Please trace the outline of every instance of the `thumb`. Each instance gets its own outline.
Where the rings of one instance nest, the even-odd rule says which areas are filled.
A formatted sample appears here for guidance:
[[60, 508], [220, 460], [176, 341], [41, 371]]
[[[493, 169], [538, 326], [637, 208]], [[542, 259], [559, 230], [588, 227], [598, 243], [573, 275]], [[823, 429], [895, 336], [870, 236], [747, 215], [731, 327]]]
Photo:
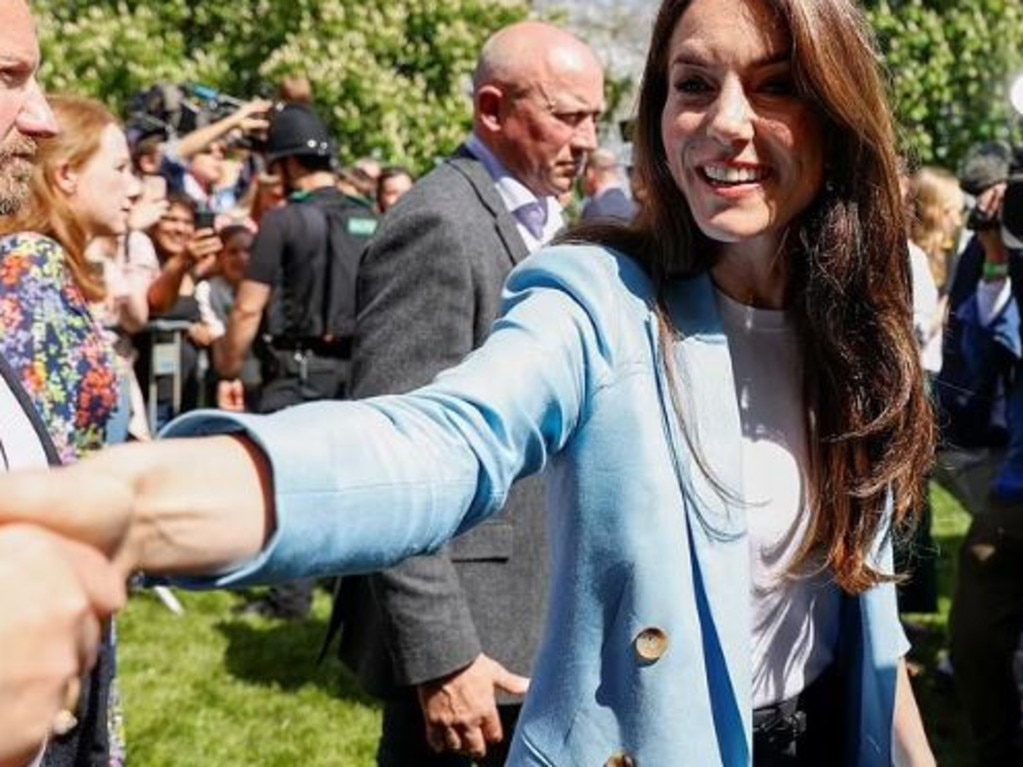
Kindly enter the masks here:
[[496, 661], [492, 660], [493, 666], [493, 681], [494, 687], [510, 694], [517, 695], [525, 695], [528, 690], [530, 682], [529, 678], [513, 673]]
[[120, 609], [125, 605], [127, 598], [124, 575], [102, 555], [90, 546], [66, 539], [59, 539], [66, 558], [66, 562], [71, 566], [93, 608], [99, 615], [106, 616]]

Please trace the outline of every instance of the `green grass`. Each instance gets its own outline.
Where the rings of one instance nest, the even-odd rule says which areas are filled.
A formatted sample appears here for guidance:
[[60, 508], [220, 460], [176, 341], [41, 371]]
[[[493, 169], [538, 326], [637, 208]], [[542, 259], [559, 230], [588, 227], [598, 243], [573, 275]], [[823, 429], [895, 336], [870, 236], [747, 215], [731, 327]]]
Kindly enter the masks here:
[[937, 561], [939, 592], [939, 612], [935, 615], [908, 616], [912, 623], [927, 627], [927, 633], [915, 641], [909, 658], [921, 665], [923, 671], [912, 681], [931, 743], [939, 763], [944, 767], [967, 767], [972, 764], [968, 756], [965, 725], [956, 700], [951, 679], [938, 671], [938, 662], [947, 653], [948, 641], [947, 624], [956, 575], [958, 550], [971, 518], [958, 502], [937, 483], [931, 485], [933, 520], [932, 533], [937, 549]]
[[[149, 591], [135, 594], [119, 622], [119, 653], [130, 762], [133, 767], [231, 766], [262, 767], [372, 767], [380, 711], [332, 656], [319, 666], [315, 663], [329, 612], [329, 597], [318, 592], [312, 619], [299, 624], [284, 624], [232, 615], [231, 608], [243, 601], [240, 595], [228, 593], [176, 593], [186, 608], [185, 616], [172, 615]], [[956, 555], [970, 518], [950, 495], [934, 484], [932, 494], [941, 596], [938, 616], [912, 616], [929, 629], [925, 638], [914, 647], [913, 656], [924, 668], [914, 683], [931, 739], [942, 767], [967, 767], [965, 732], [949, 680], [937, 671], [938, 658], [947, 645], [947, 617], [955, 574]]]
[[301, 623], [285, 624], [233, 615], [230, 608], [241, 603], [240, 595], [225, 593], [176, 593], [186, 610], [184, 617], [172, 614], [149, 591], [135, 594], [119, 622], [119, 658], [130, 764], [134, 767], [164, 767], [245, 765], [251, 767], [371, 767], [380, 720], [377, 706], [359, 691], [358, 686], [334, 657], [317, 666], [315, 661], [325, 630], [330, 598], [318, 593], [312, 619]]

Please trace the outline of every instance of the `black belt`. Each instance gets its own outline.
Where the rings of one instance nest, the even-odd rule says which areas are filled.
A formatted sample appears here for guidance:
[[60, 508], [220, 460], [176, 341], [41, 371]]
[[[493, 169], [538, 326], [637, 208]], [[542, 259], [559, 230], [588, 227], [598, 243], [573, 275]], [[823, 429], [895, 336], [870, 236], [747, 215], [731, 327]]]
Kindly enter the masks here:
[[269, 346], [276, 351], [295, 352], [322, 357], [335, 358], [347, 358], [351, 357], [352, 341], [350, 335], [335, 339], [280, 337], [270, 339]]
[[[839, 705], [836, 700], [839, 690], [837, 669], [832, 665], [796, 696], [776, 704], [755, 709], [752, 718], [754, 742], [754, 752], [763, 751], [781, 753], [791, 753], [796, 744], [802, 741], [807, 733], [809, 724], [815, 729], [821, 727], [823, 711], [825, 713], [826, 731], [835, 724], [833, 717], [827, 716], [828, 709]], [[827, 737], [828, 732], [815, 733]], [[821, 738], [814, 737], [815, 742]]]
[[806, 730], [806, 712], [800, 706], [800, 695], [777, 704], [760, 708], [754, 710], [752, 722], [755, 737], [783, 741], [790, 741], [799, 738]]

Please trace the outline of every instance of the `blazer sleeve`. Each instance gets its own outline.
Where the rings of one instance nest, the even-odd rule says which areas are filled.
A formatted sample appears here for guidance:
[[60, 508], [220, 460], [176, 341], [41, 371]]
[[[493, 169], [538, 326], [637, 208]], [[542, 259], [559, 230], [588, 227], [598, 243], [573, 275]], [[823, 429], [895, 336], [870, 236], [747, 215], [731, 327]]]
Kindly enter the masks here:
[[[464, 224], [441, 215], [435, 206], [404, 207], [382, 228], [367, 250], [359, 271], [359, 309], [353, 361], [352, 394], [354, 398], [405, 392], [429, 382], [439, 372], [456, 364], [474, 348], [474, 285], [472, 259], [480, 257], [465, 247]], [[410, 558], [392, 569], [370, 576], [370, 586], [385, 634], [382, 638], [390, 656], [394, 681], [400, 685], [414, 685], [446, 675], [469, 664], [483, 650], [459, 576], [446, 546], [434, 554]]]
[[[227, 572], [206, 577], [174, 579], [187, 588], [217, 588], [274, 583], [305, 577], [377, 571], [414, 555], [436, 551], [445, 543], [498, 511], [515, 479], [541, 470], [568, 441], [586, 414], [586, 403], [613, 375], [616, 344], [611, 335], [624, 310], [594, 282], [595, 260], [533, 257], [509, 284], [505, 311], [485, 344], [454, 369], [442, 373], [431, 385], [402, 396], [384, 396], [361, 401], [323, 401], [303, 404], [269, 415], [233, 414], [220, 411], [196, 411], [179, 417], [160, 434], [164, 438], [240, 432], [246, 434], [269, 459], [273, 480], [277, 529], [260, 555]], [[578, 277], [580, 293], [563, 282]]]

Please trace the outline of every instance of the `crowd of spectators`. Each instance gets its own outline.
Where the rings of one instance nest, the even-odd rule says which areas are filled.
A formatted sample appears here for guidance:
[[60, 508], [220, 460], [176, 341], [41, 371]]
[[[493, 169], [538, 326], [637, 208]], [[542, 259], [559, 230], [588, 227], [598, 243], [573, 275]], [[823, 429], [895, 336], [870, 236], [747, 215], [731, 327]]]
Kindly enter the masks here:
[[[307, 77], [290, 76], [279, 82], [276, 102], [258, 98], [240, 104], [231, 112], [179, 136], [171, 123], [145, 116], [144, 129], [128, 127], [132, 164], [141, 192], [134, 198], [126, 234], [101, 238], [91, 246], [92, 261], [103, 270], [108, 291], [103, 301], [103, 323], [127, 367], [124, 389], [130, 439], [148, 439], [172, 416], [200, 406], [239, 406], [237, 398], [219, 399], [211, 346], [223, 336], [239, 279], [225, 274], [227, 232], [240, 242], [239, 226], [256, 236], [266, 212], [285, 205], [289, 193], [279, 174], [270, 171], [264, 151], [268, 124], [284, 104], [314, 104], [314, 93]], [[635, 209], [629, 184], [628, 164], [608, 149], [594, 151], [578, 189], [568, 192], [566, 212], [580, 214], [583, 220], [629, 220]], [[406, 167], [365, 156], [348, 166], [334, 165], [338, 192], [383, 216], [415, 183], [414, 174]], [[246, 407], [256, 404], [261, 382], [258, 341], [245, 370]], [[177, 362], [167, 360], [168, 345], [177, 350]], [[220, 313], [210, 303], [215, 286]]]

